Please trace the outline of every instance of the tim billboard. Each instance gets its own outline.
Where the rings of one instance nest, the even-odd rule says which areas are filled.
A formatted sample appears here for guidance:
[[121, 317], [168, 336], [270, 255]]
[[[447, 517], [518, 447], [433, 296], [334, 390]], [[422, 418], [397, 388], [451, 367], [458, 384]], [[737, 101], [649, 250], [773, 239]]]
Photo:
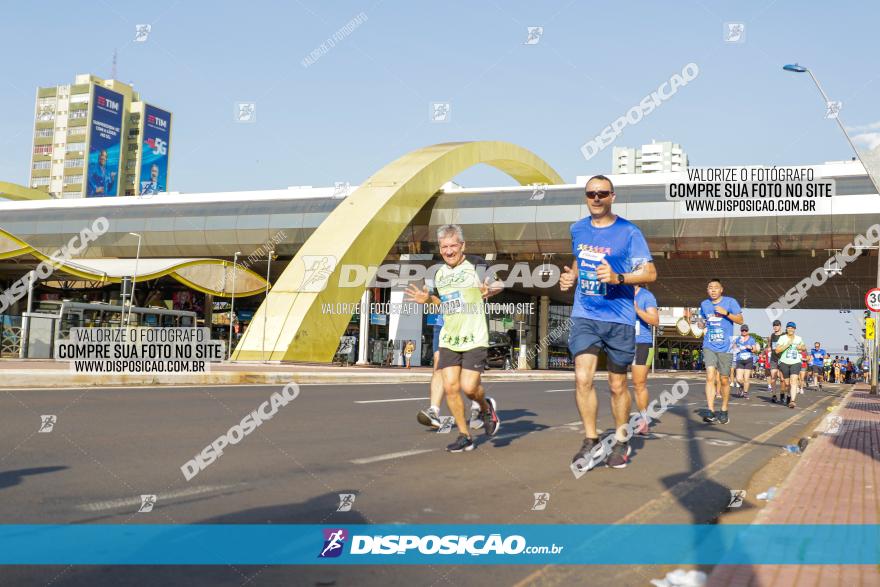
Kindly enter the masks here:
[[95, 84], [93, 94], [89, 145], [86, 194], [87, 197], [106, 197], [118, 195], [118, 180], [120, 161], [122, 119], [123, 115], [123, 95]]
[[146, 104], [143, 119], [143, 127], [141, 151], [141, 163], [139, 181], [139, 195], [149, 195], [167, 191], [169, 150], [171, 123], [171, 113]]

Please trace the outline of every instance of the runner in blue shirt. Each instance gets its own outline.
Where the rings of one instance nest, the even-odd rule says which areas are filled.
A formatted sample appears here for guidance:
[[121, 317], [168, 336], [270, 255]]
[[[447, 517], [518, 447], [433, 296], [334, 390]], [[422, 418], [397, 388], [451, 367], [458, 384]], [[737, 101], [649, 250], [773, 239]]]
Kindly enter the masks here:
[[813, 386], [818, 385], [819, 389], [822, 389], [822, 384], [824, 377], [824, 360], [828, 357], [828, 353], [821, 346], [819, 342], [814, 342], [814, 348], [810, 351], [811, 357], [810, 370], [813, 376]]
[[[576, 475], [585, 472], [604, 460], [609, 467], [622, 468], [627, 465], [630, 448], [627, 442], [633, 431], [627, 426], [631, 402], [626, 383], [627, 366], [632, 363], [635, 355], [635, 293], [633, 285], [656, 281], [656, 272], [646, 240], [636, 225], [612, 213], [611, 206], [615, 199], [613, 184], [606, 176], [596, 175], [588, 181], [585, 189], [586, 203], [590, 215], [571, 226], [572, 249], [575, 259], [559, 278], [562, 292], [575, 287], [569, 342], [569, 349], [575, 361], [576, 401], [584, 427], [585, 439], [572, 461], [572, 468]], [[611, 404], [616, 428], [613, 445], [609, 455], [599, 443], [597, 428], [597, 400], [593, 381], [600, 351], [604, 351], [607, 357], [608, 381], [612, 396]]]
[[749, 334], [749, 326], [744, 324], [740, 328], [741, 336], [732, 338], [731, 350], [735, 360], [735, 378], [742, 388], [741, 397], [745, 399], [749, 399], [749, 390], [751, 374], [754, 367], [754, 363], [755, 357], [760, 348], [754, 337]]
[[656, 297], [648, 289], [635, 285], [635, 309], [637, 316], [635, 324], [636, 331], [635, 338], [636, 345], [635, 352], [635, 357], [631, 367], [633, 387], [636, 404], [642, 419], [635, 431], [635, 436], [646, 437], [650, 436], [647, 412], [649, 400], [647, 384], [648, 371], [653, 361], [653, 328], [660, 324]]
[[[723, 295], [723, 287], [719, 279], [713, 278], [708, 282], [707, 291], [709, 298], [702, 302], [700, 308], [700, 326], [704, 331], [703, 354], [707, 377], [706, 392], [708, 412], [702, 420], [707, 423], [720, 423], [725, 424], [729, 422], [728, 406], [730, 393], [729, 375], [732, 364], [732, 354], [730, 350], [730, 340], [733, 335], [734, 324], [742, 324], [743, 320], [741, 307], [735, 299]], [[716, 392], [720, 387], [723, 408], [716, 414], [714, 410]]]

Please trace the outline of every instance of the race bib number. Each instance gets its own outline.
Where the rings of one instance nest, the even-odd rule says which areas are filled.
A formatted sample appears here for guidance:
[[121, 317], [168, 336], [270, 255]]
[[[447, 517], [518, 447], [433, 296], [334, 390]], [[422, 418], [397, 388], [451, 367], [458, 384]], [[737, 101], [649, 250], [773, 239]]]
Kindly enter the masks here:
[[710, 316], [707, 321], [707, 334], [709, 342], [725, 342], [725, 336], [724, 331], [721, 325], [721, 319], [716, 316]]
[[599, 281], [597, 275], [596, 271], [581, 269], [579, 270], [580, 288], [582, 295], [593, 296], [605, 296], [607, 291], [606, 284]]
[[799, 352], [794, 344], [793, 344], [787, 348], [785, 352], [785, 357], [789, 359], [796, 359], [800, 360], [801, 358], [800, 352]]
[[751, 352], [747, 351], [742, 351], [744, 352], [740, 352], [738, 356], [740, 360], [747, 360], [751, 358]]
[[447, 294], [441, 295], [441, 312], [444, 314], [454, 314], [462, 312], [463, 308], [463, 302], [460, 292], [456, 291]]

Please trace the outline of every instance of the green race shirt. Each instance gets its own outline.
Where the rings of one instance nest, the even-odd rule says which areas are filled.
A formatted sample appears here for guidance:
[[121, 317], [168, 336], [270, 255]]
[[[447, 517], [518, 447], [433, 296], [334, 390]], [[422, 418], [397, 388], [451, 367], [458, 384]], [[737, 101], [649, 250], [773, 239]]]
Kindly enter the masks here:
[[[792, 364], [801, 363], [802, 359], [801, 353], [797, 347], [801, 344], [803, 344], [803, 339], [799, 336], [795, 334], [793, 344], [786, 349], [779, 358], [779, 362], [791, 365]], [[788, 335], [782, 335], [777, 342], [777, 345], [786, 343], [789, 339]]]
[[478, 348], [485, 348], [489, 346], [488, 328], [484, 302], [480, 288], [481, 281], [474, 264], [465, 258], [458, 266], [452, 267], [445, 265], [438, 270], [435, 277], [435, 286], [441, 300], [441, 310], [444, 320], [440, 335], [439, 346], [457, 352], [462, 352]]

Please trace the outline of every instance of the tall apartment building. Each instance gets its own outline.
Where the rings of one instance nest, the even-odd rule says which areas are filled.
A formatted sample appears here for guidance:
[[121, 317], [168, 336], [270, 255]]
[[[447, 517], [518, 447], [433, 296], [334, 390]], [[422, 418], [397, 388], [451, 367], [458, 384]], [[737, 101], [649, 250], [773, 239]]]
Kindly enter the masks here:
[[58, 198], [133, 196], [167, 191], [171, 113], [143, 102], [138, 94], [130, 85], [114, 80], [105, 80], [89, 73], [75, 76], [75, 83], [36, 89], [34, 134], [29, 185]]
[[688, 161], [686, 153], [679, 144], [670, 142], [660, 142], [652, 141], [652, 143], [643, 145], [638, 148], [614, 147], [612, 155], [613, 163], [612, 174], [649, 173], [682, 171], [688, 167]]

